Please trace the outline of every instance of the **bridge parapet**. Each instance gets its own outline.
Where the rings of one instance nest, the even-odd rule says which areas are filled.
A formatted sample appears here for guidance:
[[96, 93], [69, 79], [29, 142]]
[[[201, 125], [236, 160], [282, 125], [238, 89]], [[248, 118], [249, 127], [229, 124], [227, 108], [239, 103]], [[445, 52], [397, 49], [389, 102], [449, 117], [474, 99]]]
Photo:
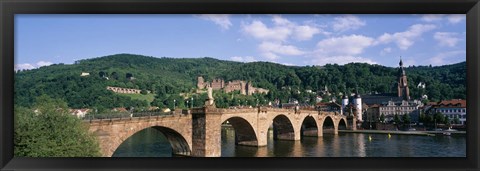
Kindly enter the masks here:
[[98, 119], [88, 120], [84, 120], [85, 123], [90, 123], [90, 125], [103, 124], [108, 124], [122, 122], [128, 123], [137, 121], [140, 122], [146, 120], [158, 120], [164, 118], [172, 118], [176, 117], [181, 118], [191, 118], [191, 115], [158, 115], [154, 116], [150, 116], [132, 117], [115, 118], [105, 119]]
[[264, 108], [264, 110], [272, 112], [282, 112], [289, 113], [287, 112], [293, 113], [296, 111], [293, 109], [289, 109], [275, 108], [267, 107], [269, 108]]
[[249, 108], [245, 109], [223, 109], [219, 112], [226, 113], [247, 113], [258, 112], [258, 109], [256, 108]]

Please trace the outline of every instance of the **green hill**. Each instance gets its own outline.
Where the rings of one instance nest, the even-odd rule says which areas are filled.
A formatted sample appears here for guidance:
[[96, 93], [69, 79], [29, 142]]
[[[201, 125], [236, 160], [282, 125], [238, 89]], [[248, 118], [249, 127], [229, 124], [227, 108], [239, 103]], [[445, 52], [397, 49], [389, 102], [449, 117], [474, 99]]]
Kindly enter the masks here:
[[[305, 90], [318, 91], [327, 85], [330, 92], [338, 96], [338, 92], [353, 92], [357, 85], [360, 93], [383, 92], [388, 93], [396, 91], [395, 87], [397, 68], [359, 63], [353, 63], [342, 65], [308, 66], [303, 67], [282, 65], [268, 62], [258, 62], [246, 63], [227, 61], [207, 57], [201, 58], [159, 58], [128, 54], [113, 55], [78, 61], [71, 65], [63, 64], [56, 64], [32, 70], [20, 71], [15, 74], [15, 104], [28, 107], [32, 106], [34, 97], [46, 94], [52, 97], [64, 99], [71, 108], [90, 108], [107, 109], [115, 107], [126, 107], [133, 106], [137, 108], [147, 107], [151, 104], [158, 106], [164, 105], [171, 106], [170, 102], [174, 99], [184, 100], [177, 94], [182, 93], [195, 93], [197, 76], [203, 76], [207, 82], [215, 78], [222, 78], [226, 81], [235, 80], [243, 80], [252, 81], [254, 86], [269, 89], [270, 93], [262, 97], [254, 97], [270, 101], [279, 97], [283, 102], [291, 98], [312, 102], [312, 95], [305, 93]], [[423, 66], [406, 68], [411, 93], [414, 98], [418, 98], [422, 93], [427, 94], [433, 100], [457, 98], [466, 98], [466, 62], [456, 64], [436, 67]], [[106, 86], [114, 86], [152, 91], [155, 95], [153, 102], [142, 97], [131, 97], [114, 93], [106, 89]], [[416, 88], [419, 82], [426, 82], [426, 90]], [[199, 107], [203, 102], [199, 94], [194, 104]], [[91, 75], [83, 77], [79, 75], [83, 72], [87, 72]], [[131, 75], [135, 79], [129, 80], [126, 75]], [[180, 107], [187, 105], [181, 103]]]

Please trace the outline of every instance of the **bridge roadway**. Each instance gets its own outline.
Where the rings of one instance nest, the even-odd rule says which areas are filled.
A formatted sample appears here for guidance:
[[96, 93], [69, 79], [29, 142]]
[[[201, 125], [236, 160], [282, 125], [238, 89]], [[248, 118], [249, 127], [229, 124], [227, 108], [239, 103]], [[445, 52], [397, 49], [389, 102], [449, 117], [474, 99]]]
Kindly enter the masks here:
[[134, 134], [144, 129], [152, 127], [162, 132], [170, 143], [175, 155], [182, 155], [202, 157], [219, 157], [221, 154], [221, 124], [227, 121], [235, 128], [236, 144], [240, 145], [257, 146], [267, 146], [267, 135], [269, 127], [273, 124], [274, 135], [274, 139], [281, 140], [300, 140], [301, 136], [322, 136], [325, 128], [329, 130], [334, 134], [338, 134], [338, 128], [347, 129], [347, 117], [335, 112], [324, 112], [312, 110], [306, 110], [284, 109], [264, 107], [241, 109], [227, 109], [211, 107], [205, 107], [191, 109], [185, 115], [178, 111], [171, 115], [151, 116], [110, 119], [101, 119], [85, 121], [89, 127], [89, 131], [93, 133], [97, 137], [103, 157], [108, 157], [112, 156], [116, 149], [127, 139]]

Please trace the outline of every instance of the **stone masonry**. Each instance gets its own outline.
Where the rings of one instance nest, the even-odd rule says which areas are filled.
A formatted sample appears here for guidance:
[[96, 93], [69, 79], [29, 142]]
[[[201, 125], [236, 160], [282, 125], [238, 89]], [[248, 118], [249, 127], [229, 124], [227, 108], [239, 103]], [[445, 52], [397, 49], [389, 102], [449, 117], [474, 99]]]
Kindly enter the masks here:
[[295, 141], [300, 140], [301, 135], [310, 136], [323, 136], [324, 131], [323, 128], [324, 123], [327, 119], [333, 121], [333, 129], [330, 131], [334, 134], [338, 134], [338, 129], [340, 124], [344, 124], [343, 127], [347, 127], [347, 117], [334, 112], [327, 112], [311, 110], [291, 109], [284, 109], [263, 107], [244, 109], [225, 109], [217, 108], [213, 105], [200, 108], [193, 109], [187, 114], [177, 114], [169, 116], [142, 117], [111, 120], [94, 120], [87, 123], [90, 125], [90, 131], [96, 135], [99, 141], [103, 156], [111, 156], [120, 144], [135, 133], [149, 127], [153, 127], [164, 133], [171, 144], [175, 154], [187, 155], [201, 157], [219, 157], [221, 154], [221, 124], [227, 121], [234, 127], [236, 134], [236, 144], [240, 145], [255, 146], [266, 146], [269, 126], [273, 124], [276, 139], [285, 140], [291, 140]]

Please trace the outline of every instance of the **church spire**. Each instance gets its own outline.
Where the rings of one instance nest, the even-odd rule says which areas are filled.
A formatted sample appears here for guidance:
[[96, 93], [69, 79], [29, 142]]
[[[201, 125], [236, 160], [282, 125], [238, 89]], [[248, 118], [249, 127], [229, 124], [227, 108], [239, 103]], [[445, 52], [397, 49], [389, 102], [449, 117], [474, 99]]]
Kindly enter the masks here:
[[398, 97], [402, 97], [404, 100], [408, 100], [410, 99], [407, 78], [405, 71], [403, 67], [403, 62], [400, 55], [400, 60], [399, 64], [400, 66], [398, 72], [398, 92]]
[[400, 62], [399, 63], [400, 67], [403, 67], [402, 57], [400, 55]]

